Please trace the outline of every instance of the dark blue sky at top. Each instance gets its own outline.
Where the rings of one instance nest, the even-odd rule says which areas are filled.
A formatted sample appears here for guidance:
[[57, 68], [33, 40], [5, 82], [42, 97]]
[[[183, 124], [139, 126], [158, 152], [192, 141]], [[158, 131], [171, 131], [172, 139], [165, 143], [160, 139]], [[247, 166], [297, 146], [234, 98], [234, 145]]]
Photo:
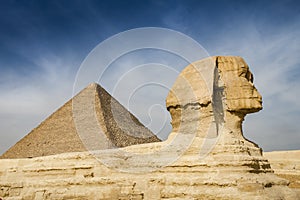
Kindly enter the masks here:
[[209, 50], [211, 42], [221, 29], [231, 31], [237, 27], [242, 23], [246, 26], [249, 21], [255, 21], [257, 30], [263, 35], [268, 36], [275, 26], [281, 27], [284, 24], [292, 22], [298, 19], [294, 16], [299, 16], [299, 1], [225, 1], [201, 1], [199, 0], [175, 1], [82, 1], [71, 0], [65, 1], [57, 0], [45, 1], [30, 0], [26, 1], [2, 1], [0, 7], [0, 69], [15, 68], [21, 73], [31, 73], [27, 71], [37, 70], [38, 66], [31, 62], [31, 57], [40, 56], [50, 52], [58, 55], [70, 52], [78, 57], [83, 59], [89, 51], [101, 41], [119, 32], [138, 27], [153, 26], [169, 28], [182, 32], [194, 38], [201, 36], [200, 43]]
[[130, 29], [144, 27], [160, 27], [172, 29], [186, 34], [202, 45], [207, 51], [209, 55], [235, 55], [242, 56], [249, 65], [255, 77], [255, 84], [263, 96], [264, 108], [260, 113], [251, 115], [247, 119], [248, 127], [244, 127], [251, 138], [267, 150], [282, 149], [299, 149], [300, 136], [299, 132], [300, 108], [299, 98], [300, 52], [300, 0], [294, 0], [167, 0], [163, 1], [157, 0], [119, 0], [97, 0], [0, 0], [0, 150], [0, 154], [24, 136], [72, 96], [72, 87], [79, 67], [88, 54], [100, 43], [111, 36]]

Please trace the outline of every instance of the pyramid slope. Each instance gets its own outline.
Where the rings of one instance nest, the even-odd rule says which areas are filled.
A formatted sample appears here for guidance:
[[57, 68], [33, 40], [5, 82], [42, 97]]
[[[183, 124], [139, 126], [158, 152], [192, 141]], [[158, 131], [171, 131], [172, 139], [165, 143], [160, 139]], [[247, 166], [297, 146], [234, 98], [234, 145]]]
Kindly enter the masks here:
[[[154, 134], [141, 123], [140, 123], [138, 119], [119, 103], [116, 99], [112, 98], [108, 92], [99, 85], [95, 85], [97, 94], [100, 99], [101, 108], [102, 114], [103, 123], [106, 127], [106, 136], [108, 137], [110, 142], [112, 142], [114, 146], [119, 147], [123, 147], [132, 145], [145, 143], [156, 142], [160, 141]], [[97, 114], [99, 118], [99, 114], [97, 113]]]
[[[87, 150], [80, 137], [75, 126], [73, 108], [74, 99], [81, 100], [83, 101], [76, 101], [79, 108], [79, 112], [85, 115], [85, 100], [95, 97], [94, 103], [94, 107], [98, 122], [100, 123], [89, 123], [86, 128], [87, 134], [88, 136], [90, 129], [100, 125], [106, 136], [111, 144], [111, 147], [122, 147], [136, 144], [154, 142], [160, 141], [152, 132], [141, 124], [135, 116], [134, 116], [107, 92], [99, 85], [94, 83], [85, 88], [73, 98], [66, 103], [27, 135], [19, 141], [1, 156], [0, 158], [23, 158], [44, 156], [58, 154], [68, 152], [81, 152]], [[99, 146], [98, 144], [97, 148], [100, 149], [109, 148], [106, 146]], [[97, 138], [98, 140], [102, 140], [102, 138]], [[89, 95], [93, 93], [93, 97]], [[115, 118], [119, 119], [116, 122]]]

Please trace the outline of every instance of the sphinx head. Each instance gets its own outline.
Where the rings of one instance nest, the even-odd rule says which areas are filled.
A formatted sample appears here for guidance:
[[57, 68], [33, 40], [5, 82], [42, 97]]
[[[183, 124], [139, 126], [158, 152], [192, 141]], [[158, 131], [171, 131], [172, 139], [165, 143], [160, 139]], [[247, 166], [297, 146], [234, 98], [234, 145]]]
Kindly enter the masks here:
[[262, 109], [262, 98], [253, 84], [253, 76], [244, 60], [240, 57], [232, 56], [215, 56], [191, 64], [182, 71], [175, 82], [166, 100], [166, 104], [172, 118], [172, 123], [173, 129], [178, 129], [179, 126], [190, 125], [193, 121], [205, 119], [207, 117], [213, 117], [215, 122], [218, 124], [225, 122], [224, 118], [230, 114], [236, 114], [242, 117], [249, 113], [257, 112]]
[[224, 86], [224, 102], [226, 111], [237, 113], [246, 114], [256, 112], [262, 109], [262, 97], [257, 90], [253, 84], [253, 75], [250, 71], [248, 66], [245, 62], [241, 57], [227, 56], [220, 56], [215, 58], [218, 71], [220, 78], [220, 82], [222, 82]]

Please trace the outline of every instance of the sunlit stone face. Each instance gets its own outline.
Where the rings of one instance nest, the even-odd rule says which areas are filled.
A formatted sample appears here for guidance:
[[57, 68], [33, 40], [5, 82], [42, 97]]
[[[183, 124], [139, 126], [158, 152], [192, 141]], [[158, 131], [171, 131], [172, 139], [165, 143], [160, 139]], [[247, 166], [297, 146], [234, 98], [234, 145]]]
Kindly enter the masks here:
[[166, 100], [166, 104], [172, 118], [172, 124], [173, 130], [178, 131], [180, 127], [191, 132], [191, 123], [202, 120], [207, 117], [213, 116], [217, 127], [225, 122], [225, 113], [226, 111], [244, 114], [256, 112], [262, 109], [262, 98], [253, 84], [253, 76], [248, 66], [242, 58], [234, 56], [216, 56], [198, 61], [186, 67], [179, 75], [171, 89]]
[[262, 98], [261, 96], [253, 84], [253, 76], [250, 71], [248, 66], [242, 58], [238, 57], [224, 56], [226, 57], [218, 57], [217, 59], [218, 65], [218, 69], [222, 80], [224, 84], [224, 93], [226, 108], [229, 111], [234, 112], [247, 113], [251, 113], [256, 112], [262, 109]]

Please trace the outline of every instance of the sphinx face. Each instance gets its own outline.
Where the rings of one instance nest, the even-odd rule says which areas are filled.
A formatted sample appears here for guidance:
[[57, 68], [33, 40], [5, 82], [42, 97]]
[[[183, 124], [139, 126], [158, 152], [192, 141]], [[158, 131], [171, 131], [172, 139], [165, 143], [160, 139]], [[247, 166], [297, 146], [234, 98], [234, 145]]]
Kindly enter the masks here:
[[[189, 123], [196, 121], [202, 120], [213, 115], [217, 125], [224, 123], [224, 113], [226, 111], [244, 114], [256, 112], [262, 109], [262, 98], [253, 84], [253, 76], [248, 66], [242, 58], [234, 56], [217, 56], [198, 61], [186, 67], [179, 75], [171, 89], [166, 100], [167, 107], [171, 114], [173, 130], [178, 130], [180, 126], [183, 127], [187, 126], [190, 131], [191, 127]], [[212, 92], [208, 89], [213, 87]]]
[[250, 71], [248, 66], [242, 58], [238, 57], [225, 56], [223, 57], [217, 57], [218, 69], [220, 74], [220, 78], [221, 78], [224, 84], [224, 93], [226, 109], [231, 112], [237, 112], [246, 114], [256, 112], [262, 109], [262, 97], [257, 90], [253, 84], [253, 76]]

